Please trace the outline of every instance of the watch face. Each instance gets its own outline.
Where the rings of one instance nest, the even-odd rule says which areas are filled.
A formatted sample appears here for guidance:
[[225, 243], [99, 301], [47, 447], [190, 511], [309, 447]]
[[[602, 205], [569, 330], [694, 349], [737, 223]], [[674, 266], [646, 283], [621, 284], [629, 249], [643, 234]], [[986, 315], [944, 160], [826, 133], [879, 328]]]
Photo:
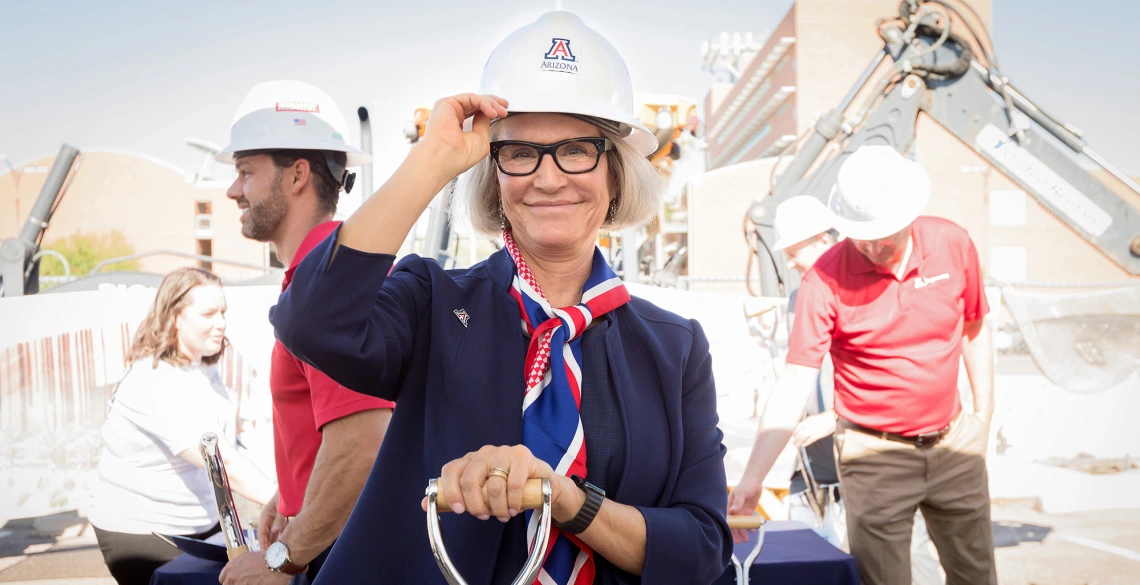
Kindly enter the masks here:
[[273, 569], [280, 569], [285, 565], [288, 552], [284, 544], [277, 542], [270, 546], [266, 552], [266, 562], [267, 566]]

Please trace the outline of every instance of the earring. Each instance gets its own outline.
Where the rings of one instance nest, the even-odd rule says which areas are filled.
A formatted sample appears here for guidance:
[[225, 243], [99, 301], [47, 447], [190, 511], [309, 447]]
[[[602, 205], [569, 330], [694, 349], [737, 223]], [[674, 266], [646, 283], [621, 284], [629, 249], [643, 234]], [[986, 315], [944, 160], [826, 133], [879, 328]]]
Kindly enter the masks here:
[[506, 219], [501, 199], [500, 199], [498, 203], [498, 211], [500, 218], [500, 230], [505, 232], [506, 228]]
[[616, 215], [618, 204], [617, 196], [611, 202], [607, 216], [606, 221], [608, 223], [612, 223]]

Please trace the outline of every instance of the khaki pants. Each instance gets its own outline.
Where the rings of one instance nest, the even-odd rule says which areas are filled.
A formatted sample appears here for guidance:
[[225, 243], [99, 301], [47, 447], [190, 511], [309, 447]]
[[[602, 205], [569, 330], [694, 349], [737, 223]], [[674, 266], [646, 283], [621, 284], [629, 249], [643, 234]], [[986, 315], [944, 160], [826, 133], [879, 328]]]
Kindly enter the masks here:
[[920, 509], [946, 574], [946, 585], [997, 585], [985, 455], [987, 436], [982, 423], [972, 415], [962, 413], [956, 417], [947, 436], [932, 448], [919, 448], [850, 429], [841, 418], [836, 435], [836, 448], [842, 492], [846, 505], [849, 546], [858, 563], [863, 585], [905, 585], [912, 582], [911, 537], [916, 509]]

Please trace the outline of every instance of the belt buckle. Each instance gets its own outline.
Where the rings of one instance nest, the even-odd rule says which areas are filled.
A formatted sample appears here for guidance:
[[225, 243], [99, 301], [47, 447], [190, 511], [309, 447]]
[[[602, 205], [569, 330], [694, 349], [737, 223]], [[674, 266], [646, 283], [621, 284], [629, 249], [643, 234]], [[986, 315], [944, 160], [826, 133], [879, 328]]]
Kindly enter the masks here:
[[915, 436], [915, 443], [918, 448], [927, 448], [932, 447], [938, 443], [943, 436], [943, 434], [939, 431]]

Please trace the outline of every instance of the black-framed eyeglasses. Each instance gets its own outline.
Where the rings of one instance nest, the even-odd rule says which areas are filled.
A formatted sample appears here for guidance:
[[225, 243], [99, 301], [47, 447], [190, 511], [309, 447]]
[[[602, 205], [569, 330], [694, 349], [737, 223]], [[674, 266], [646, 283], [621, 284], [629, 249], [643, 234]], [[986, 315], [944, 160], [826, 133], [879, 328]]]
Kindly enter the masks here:
[[546, 145], [510, 140], [496, 141], [490, 142], [490, 156], [504, 174], [512, 176], [526, 176], [536, 172], [544, 155], [550, 154], [559, 169], [568, 174], [579, 174], [591, 172], [598, 166], [603, 153], [613, 149], [614, 145], [610, 140], [602, 137], [580, 137]]

